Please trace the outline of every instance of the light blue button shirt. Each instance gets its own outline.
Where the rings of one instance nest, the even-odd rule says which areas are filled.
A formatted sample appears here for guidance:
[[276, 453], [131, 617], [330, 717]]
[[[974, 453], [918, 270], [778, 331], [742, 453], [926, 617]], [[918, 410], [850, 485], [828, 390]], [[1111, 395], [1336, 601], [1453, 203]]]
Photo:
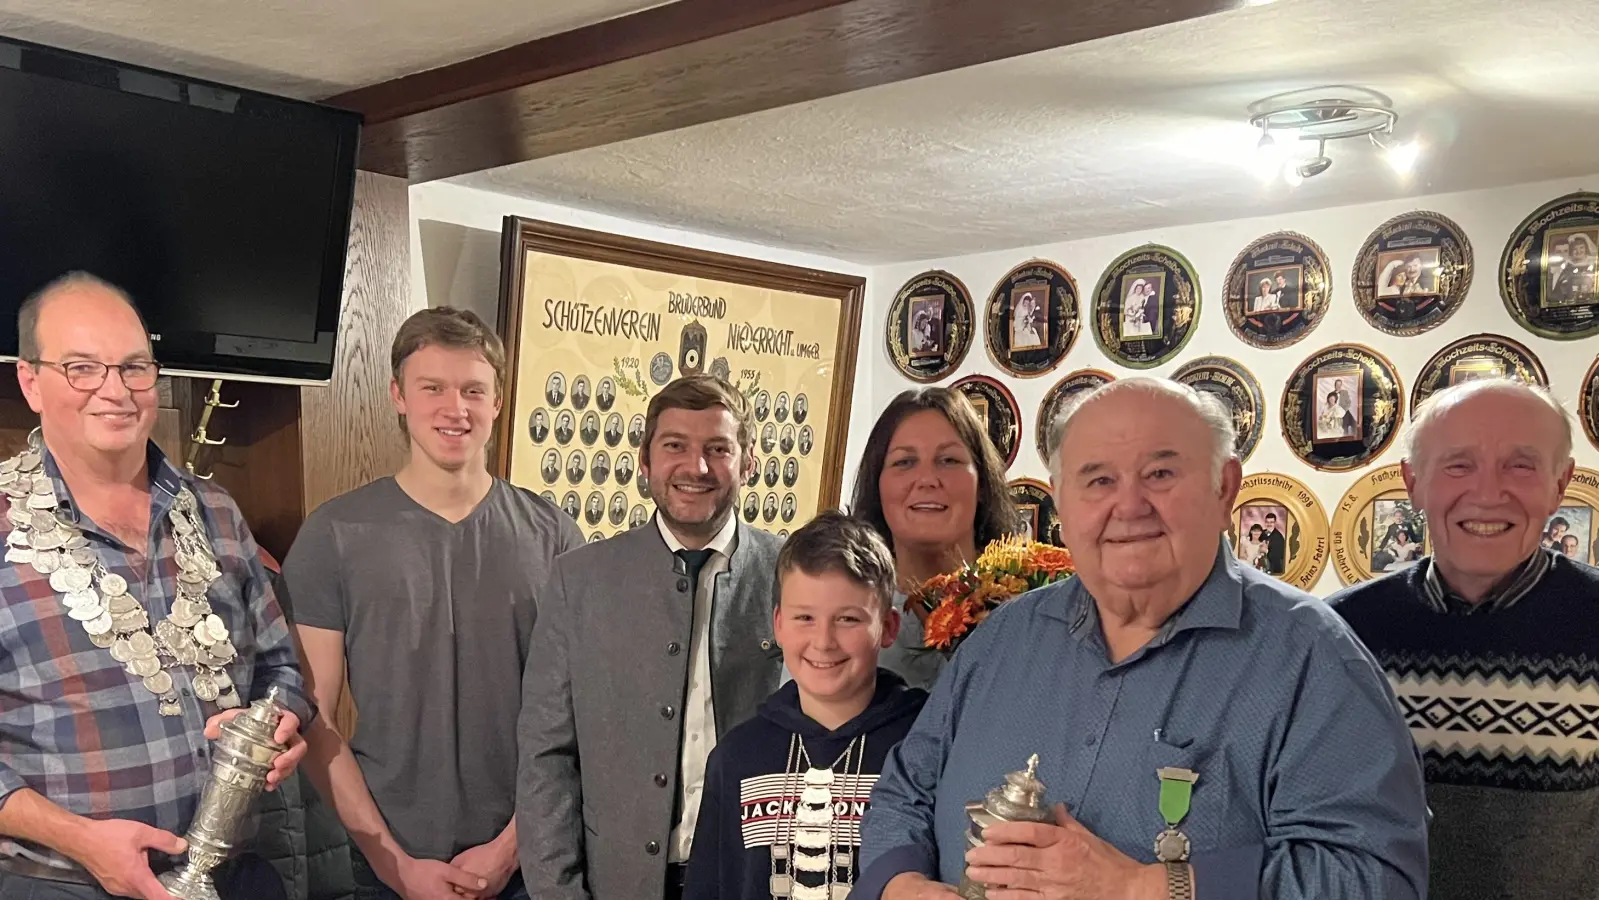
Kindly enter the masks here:
[[1324, 898], [1425, 900], [1427, 881], [1427, 815], [1419, 757], [1393, 695], [1376, 662], [1341, 619], [1321, 601], [1243, 565], [1223, 545], [1207, 582], [1150, 643], [1118, 664], [1111, 664], [1092, 599], [1077, 578], [1018, 597], [975, 629], [941, 673], [927, 705], [907, 738], [890, 754], [863, 824], [862, 873], [856, 893], [874, 900], [892, 875], [914, 870], [953, 885], [964, 868], [965, 802], [981, 798], [1036, 752], [1048, 804], [1062, 802], [1085, 827], [1139, 862], [1154, 862], [1154, 838], [1167, 826], [1158, 809], [1159, 767], [1180, 767], [1198, 772], [1190, 812], [1179, 828], [1192, 839], [1196, 894], [1226, 900]]

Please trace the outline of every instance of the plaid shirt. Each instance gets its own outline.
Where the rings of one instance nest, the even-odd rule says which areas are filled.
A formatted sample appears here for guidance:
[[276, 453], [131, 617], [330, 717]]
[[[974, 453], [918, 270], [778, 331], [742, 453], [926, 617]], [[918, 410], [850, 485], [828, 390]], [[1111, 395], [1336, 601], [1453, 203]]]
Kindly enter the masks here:
[[[194, 696], [192, 667], [170, 668], [182, 707], [182, 716], [159, 716], [159, 700], [105, 650], [93, 646], [82, 624], [70, 618], [62, 597], [31, 566], [0, 563], [0, 805], [17, 790], [29, 787], [69, 812], [97, 819], [132, 819], [180, 835], [189, 827], [210, 770], [212, 748], [202, 734], [207, 720], [221, 709]], [[227, 671], [245, 703], [263, 697], [274, 684], [282, 689], [286, 705], [306, 723], [312, 716], [288, 626], [243, 516], [225, 489], [178, 471], [151, 442], [148, 452], [152, 502], [147, 554], [128, 548], [79, 513], [52, 457], [46, 451], [44, 465], [60, 501], [60, 516], [78, 525], [101, 564], [127, 580], [130, 594], [144, 602], [152, 626], [166, 617], [176, 596], [176, 547], [166, 518], [180, 488], [187, 485], [198, 501], [221, 575], [207, 595], [213, 610], [226, 624], [239, 654]], [[4, 840], [0, 853], [71, 868], [76, 865], [45, 848]], [[0, 536], [12, 529], [9, 521], [0, 516]]]

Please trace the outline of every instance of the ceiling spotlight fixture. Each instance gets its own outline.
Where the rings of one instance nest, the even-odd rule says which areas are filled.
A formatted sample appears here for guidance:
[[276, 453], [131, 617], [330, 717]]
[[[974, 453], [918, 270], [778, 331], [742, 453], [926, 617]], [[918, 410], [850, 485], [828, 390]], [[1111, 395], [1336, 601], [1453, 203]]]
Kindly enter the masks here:
[[[1402, 176], [1414, 167], [1419, 150], [1413, 142], [1390, 147], [1378, 139], [1378, 134], [1391, 135], [1399, 118], [1385, 97], [1356, 89], [1325, 88], [1268, 98], [1251, 107], [1250, 124], [1262, 131], [1257, 148], [1257, 164], [1262, 172], [1279, 173], [1292, 187], [1331, 168], [1332, 160], [1327, 153], [1327, 142], [1369, 136], [1372, 142], [1387, 153], [1389, 164]], [[1292, 143], [1314, 141], [1317, 147], [1314, 157], [1298, 158], [1291, 150], [1285, 151], [1279, 141], [1279, 135]], [[1330, 91], [1339, 91], [1341, 96], [1328, 96]], [[1369, 95], [1361, 99], [1349, 99], [1360, 94]]]

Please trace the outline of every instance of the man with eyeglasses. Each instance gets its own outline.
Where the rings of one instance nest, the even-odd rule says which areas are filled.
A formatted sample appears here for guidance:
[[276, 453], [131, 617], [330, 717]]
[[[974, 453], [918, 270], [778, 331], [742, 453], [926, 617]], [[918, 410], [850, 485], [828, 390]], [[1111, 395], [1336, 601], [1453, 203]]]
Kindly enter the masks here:
[[[181, 471], [149, 440], [156, 418], [158, 370], [138, 311], [122, 292], [95, 277], [75, 272], [49, 285], [25, 302], [19, 313], [18, 383], [40, 422], [27, 451], [0, 463], [0, 485], [10, 500], [1, 528], [7, 548], [0, 570], [0, 685], [0, 883], [6, 896], [169, 899], [156, 873], [175, 864], [207, 777], [220, 724], [272, 690], [287, 710], [274, 737], [288, 746], [267, 779], [271, 791], [290, 775], [306, 750], [298, 728], [312, 716], [286, 622], [243, 516], [222, 488]], [[247, 853], [219, 869], [221, 896], [284, 897], [284, 884], [263, 858]]]

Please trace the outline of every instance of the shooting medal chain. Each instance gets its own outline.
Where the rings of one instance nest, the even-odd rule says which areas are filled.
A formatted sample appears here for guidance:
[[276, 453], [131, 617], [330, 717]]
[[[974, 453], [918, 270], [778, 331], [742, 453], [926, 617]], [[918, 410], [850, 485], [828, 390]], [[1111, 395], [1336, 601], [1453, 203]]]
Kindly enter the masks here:
[[42, 440], [37, 429], [29, 437], [29, 450], [0, 462], [0, 487], [9, 499], [7, 517], [13, 527], [6, 539], [6, 562], [31, 565], [62, 597], [70, 617], [81, 624], [95, 646], [106, 650], [160, 700], [159, 713], [164, 716], [182, 715], [176, 683], [169, 669], [187, 665], [196, 668], [191, 684], [197, 697], [227, 710], [242, 704], [225, 667], [238, 655], [224, 622], [212, 610], [205, 594], [221, 574], [203, 528], [197, 499], [187, 487], [181, 488], [168, 518], [173, 530], [179, 571], [176, 594], [169, 616], [150, 631], [147, 609], [130, 594], [125, 578], [106, 569], [96, 558], [81, 530], [57, 517], [59, 504], [50, 478], [42, 469]]
[[[865, 734], [853, 739], [829, 768], [814, 768], [799, 734], [792, 735], [779, 804], [779, 819], [771, 849], [770, 895], [776, 900], [845, 900], [853, 888], [857, 845], [839, 832], [849, 824], [838, 819], [834, 785], [858, 792], [865, 751]], [[800, 872], [813, 873], [821, 883], [813, 886], [798, 880]], [[792, 814], [784, 817], [780, 806], [791, 798], [795, 800]], [[793, 795], [800, 779], [804, 785], [797, 798]], [[837, 869], [845, 869], [844, 878], [837, 878]], [[786, 871], [780, 871], [779, 861], [786, 862]]]

